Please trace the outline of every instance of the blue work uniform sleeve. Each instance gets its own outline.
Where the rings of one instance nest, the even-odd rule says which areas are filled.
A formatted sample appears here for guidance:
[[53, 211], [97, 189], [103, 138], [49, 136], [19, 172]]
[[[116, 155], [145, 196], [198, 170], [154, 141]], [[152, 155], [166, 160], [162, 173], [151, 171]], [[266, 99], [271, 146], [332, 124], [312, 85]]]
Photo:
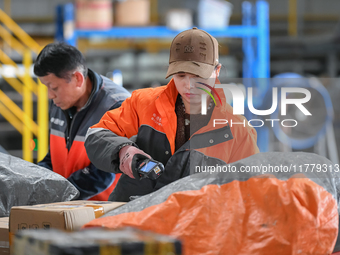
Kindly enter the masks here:
[[105, 190], [111, 186], [115, 179], [115, 174], [102, 171], [98, 169], [91, 163], [89, 166], [79, 170], [71, 174], [67, 179], [79, 190], [80, 194], [81, 195], [77, 198], [83, 200], [89, 199]]
[[43, 167], [44, 167], [52, 171], [52, 163], [51, 161], [50, 150], [49, 150], [45, 157], [43, 157], [45, 158], [36, 164], [40, 166]]

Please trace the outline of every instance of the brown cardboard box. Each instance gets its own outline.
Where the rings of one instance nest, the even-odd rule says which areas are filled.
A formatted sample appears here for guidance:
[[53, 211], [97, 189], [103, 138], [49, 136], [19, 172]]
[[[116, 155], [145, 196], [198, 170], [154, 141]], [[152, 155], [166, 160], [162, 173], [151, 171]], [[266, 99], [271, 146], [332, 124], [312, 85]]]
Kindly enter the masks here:
[[76, 27], [82, 29], [108, 29], [112, 27], [113, 23], [113, 17], [112, 0], [76, 0]]
[[120, 26], [144, 26], [149, 25], [150, 21], [150, 0], [124, 0], [122, 1], [117, 1], [115, 5], [115, 25]]
[[48, 229], [52, 228], [72, 231], [80, 229], [85, 224], [96, 218], [101, 216], [110, 211], [119, 207], [126, 203], [118, 202], [88, 201], [85, 201], [72, 201], [56, 203], [36, 205], [32, 206], [15, 206], [11, 208], [9, 224], [10, 239], [12, 239], [17, 230], [24, 229]]
[[10, 254], [9, 249], [9, 217], [2, 217], [4, 218], [0, 218], [0, 255], [8, 255]]

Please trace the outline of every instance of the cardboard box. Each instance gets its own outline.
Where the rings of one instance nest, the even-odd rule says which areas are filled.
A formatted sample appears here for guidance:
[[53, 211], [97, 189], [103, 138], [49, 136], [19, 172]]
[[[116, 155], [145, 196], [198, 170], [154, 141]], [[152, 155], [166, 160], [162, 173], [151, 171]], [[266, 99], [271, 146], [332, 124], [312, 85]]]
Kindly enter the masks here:
[[78, 230], [85, 224], [107, 213], [112, 210], [121, 206], [126, 203], [118, 202], [88, 201], [72, 201], [56, 203], [36, 205], [32, 206], [15, 206], [11, 208], [9, 224], [10, 239], [12, 239], [16, 232], [21, 229], [49, 229], [51, 228], [65, 230], [69, 231]]
[[148, 0], [125, 0], [121, 1], [117, 1], [115, 5], [115, 25], [120, 26], [145, 26], [149, 25], [150, 21], [150, 1]]
[[10, 254], [9, 247], [9, 217], [2, 217], [4, 218], [0, 218], [0, 255], [8, 255]]
[[76, 0], [76, 27], [82, 29], [108, 29], [112, 27], [113, 23], [113, 15], [112, 0]]

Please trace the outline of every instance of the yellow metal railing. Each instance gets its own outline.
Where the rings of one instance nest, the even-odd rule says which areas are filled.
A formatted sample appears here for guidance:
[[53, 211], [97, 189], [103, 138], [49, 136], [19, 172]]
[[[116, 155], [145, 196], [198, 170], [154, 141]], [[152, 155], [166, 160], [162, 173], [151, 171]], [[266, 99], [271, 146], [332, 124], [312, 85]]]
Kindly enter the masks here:
[[11, 0], [4, 0], [4, 9], [6, 13], [10, 16], [11, 16]]
[[22, 28], [18, 25], [4, 12], [0, 9], [0, 22], [1, 22], [8, 27], [9, 30], [24, 44], [35, 53], [37, 54], [40, 52], [41, 48], [41, 46], [30, 37]]
[[28, 161], [32, 162], [33, 161], [33, 157], [32, 152], [34, 150], [34, 146], [32, 149], [30, 146], [31, 141], [33, 140], [32, 127], [30, 120], [34, 119], [33, 118], [33, 105], [32, 103], [33, 101], [31, 89], [31, 82], [29, 69], [32, 64], [31, 55], [29, 51], [25, 51], [24, 55], [23, 62], [25, 68], [24, 81], [25, 86], [23, 88], [23, 109], [25, 114], [23, 120], [24, 127], [22, 137], [23, 135], [23, 146], [22, 144], [23, 150], [23, 158]]
[[[0, 49], [0, 69], [5, 65], [12, 66], [16, 71], [16, 78], [10, 78], [3, 74], [3, 79], [19, 93], [22, 97], [22, 109], [13, 102], [4, 92], [0, 90], [0, 113], [16, 130], [22, 134], [22, 141], [23, 159], [28, 161], [33, 162], [33, 151], [36, 140], [38, 143], [37, 154], [39, 162], [46, 155], [48, 148], [48, 106], [47, 89], [38, 79], [38, 83], [31, 77], [32, 57], [32, 52], [38, 54], [41, 48], [32, 38], [28, 35], [4, 12], [0, 8], [0, 21], [4, 26], [0, 25], [0, 38], [8, 45], [10, 49], [19, 53], [23, 58], [24, 74], [20, 73], [17, 64]], [[33, 97], [37, 95], [37, 124], [33, 119]]]
[[291, 36], [297, 36], [298, 32], [298, 26], [297, 9], [297, 0], [289, 0], [288, 6], [289, 5], [288, 23], [288, 34]]

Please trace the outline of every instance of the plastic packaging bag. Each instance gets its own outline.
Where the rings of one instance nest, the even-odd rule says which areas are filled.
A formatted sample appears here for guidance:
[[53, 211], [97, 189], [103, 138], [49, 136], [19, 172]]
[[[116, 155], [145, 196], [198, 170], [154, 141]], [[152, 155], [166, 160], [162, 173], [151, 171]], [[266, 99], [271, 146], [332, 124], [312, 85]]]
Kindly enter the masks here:
[[79, 195], [79, 191], [66, 179], [60, 175], [53, 172], [48, 169], [44, 168], [32, 163], [23, 160], [19, 158], [2, 153], [0, 153], [0, 217], [8, 217], [12, 206], [30, 205], [47, 203], [67, 201], [77, 198]]
[[[99, 226], [114, 229], [127, 226], [131, 226], [164, 234], [171, 235], [184, 241], [184, 254], [308, 254], [330, 254], [333, 250], [338, 232], [338, 216], [336, 179], [340, 169], [326, 158], [310, 153], [272, 153], [260, 153], [221, 168], [219, 173], [211, 167], [209, 172], [194, 174], [172, 183], [155, 192], [137, 199], [85, 225], [85, 227]], [[230, 171], [222, 172], [228, 168]]]

